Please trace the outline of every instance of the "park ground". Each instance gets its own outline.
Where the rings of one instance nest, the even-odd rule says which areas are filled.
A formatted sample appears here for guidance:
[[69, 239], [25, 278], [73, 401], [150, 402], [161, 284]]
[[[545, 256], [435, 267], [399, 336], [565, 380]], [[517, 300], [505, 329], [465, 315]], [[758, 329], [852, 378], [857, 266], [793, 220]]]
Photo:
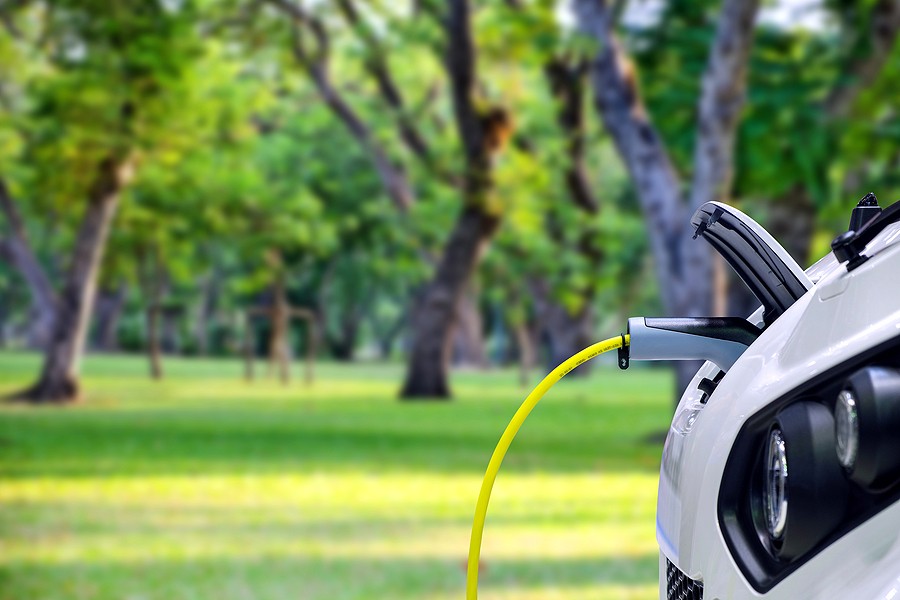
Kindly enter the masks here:
[[[456, 373], [454, 402], [402, 403], [396, 399], [401, 365], [319, 365], [313, 386], [297, 382], [286, 388], [273, 381], [244, 382], [239, 362], [189, 359], [167, 360], [165, 381], [149, 381], [142, 357], [93, 356], [85, 361], [84, 402], [61, 409], [0, 405], [0, 600], [272, 600], [299, 599], [446, 600], [464, 598], [464, 563], [473, 508], [484, 467], [500, 433], [525, 393], [513, 372]], [[655, 497], [660, 448], [659, 435], [669, 421], [671, 383], [665, 371], [632, 369], [624, 374], [605, 364], [586, 379], [562, 381], [536, 409], [510, 450], [494, 491], [484, 543], [483, 599], [651, 599], [657, 591], [657, 553], [654, 535]], [[38, 369], [37, 355], [0, 352], [0, 394], [25, 385]]]

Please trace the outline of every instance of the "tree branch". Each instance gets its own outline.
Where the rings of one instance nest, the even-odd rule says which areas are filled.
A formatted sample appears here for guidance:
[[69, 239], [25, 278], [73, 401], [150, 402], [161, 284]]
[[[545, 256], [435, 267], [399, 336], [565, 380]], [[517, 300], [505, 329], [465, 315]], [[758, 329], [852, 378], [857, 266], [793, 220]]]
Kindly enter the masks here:
[[725, 0], [718, 22], [715, 38], [710, 51], [707, 68], [703, 78], [698, 113], [697, 137], [695, 147], [690, 205], [692, 210], [709, 201], [725, 199], [730, 193], [734, 172], [734, 151], [736, 131], [745, 101], [748, 62], [752, 44], [755, 20], [760, 0]]
[[[287, 0], [268, 0], [270, 4], [291, 18], [293, 35], [292, 48], [297, 62], [306, 70], [324, 101], [368, 154], [379, 176], [383, 188], [397, 208], [403, 213], [407, 212], [414, 202], [414, 194], [403, 169], [391, 160], [387, 151], [375, 137], [373, 132], [331, 82], [328, 67], [328, 56], [330, 41], [326, 28], [320, 19], [305, 11], [302, 7]], [[311, 32], [316, 42], [315, 52], [307, 49], [303, 35], [306, 32]]]
[[488, 152], [485, 128], [476, 105], [476, 53], [471, 26], [471, 8], [468, 0], [449, 0], [445, 27], [448, 39], [446, 61], [446, 65], [451, 87], [451, 96], [457, 128], [464, 150], [467, 167], [466, 179], [467, 203], [478, 202], [478, 198], [489, 186], [490, 157]]
[[686, 219], [681, 192], [681, 184], [662, 140], [650, 121], [637, 88], [634, 70], [612, 30], [612, 16], [603, 2], [596, 0], [577, 0], [575, 4], [576, 20], [581, 31], [595, 40], [600, 48], [588, 63], [594, 95], [594, 104], [624, 163], [635, 185], [650, 231], [649, 237], [657, 260], [669, 255], [667, 248], [679, 234]]
[[365, 68], [375, 80], [381, 97], [395, 114], [401, 138], [410, 151], [428, 162], [430, 158], [430, 151], [427, 143], [415, 126], [406, 108], [405, 102], [399, 88], [394, 79], [389, 67], [384, 47], [358, 13], [353, 0], [337, 0], [338, 7], [347, 22], [356, 32], [367, 48], [368, 52]]
[[845, 71], [839, 79], [825, 101], [824, 108], [826, 116], [833, 119], [846, 116], [860, 92], [872, 84], [881, 72], [887, 62], [900, 30], [900, 0], [878, 0], [873, 9], [869, 21], [870, 25], [865, 38], [870, 44], [870, 51], [864, 55], [850, 61]]
[[587, 71], [587, 63], [583, 60], [577, 60], [573, 64], [561, 57], [554, 57], [547, 62], [544, 70], [552, 93], [558, 104], [557, 121], [566, 138], [566, 150], [569, 162], [565, 174], [565, 180], [572, 200], [585, 211], [595, 215], [599, 210], [599, 203], [591, 188], [584, 163], [585, 132], [583, 102], [585, 78]]
[[45, 271], [38, 260], [28, 241], [24, 221], [16, 205], [9, 192], [4, 180], [0, 177], [0, 211], [4, 216], [7, 223], [8, 236], [3, 240], [3, 249], [0, 253], [0, 257], [17, 270], [26, 282], [35, 305], [39, 310], [53, 313], [56, 301], [56, 294]]

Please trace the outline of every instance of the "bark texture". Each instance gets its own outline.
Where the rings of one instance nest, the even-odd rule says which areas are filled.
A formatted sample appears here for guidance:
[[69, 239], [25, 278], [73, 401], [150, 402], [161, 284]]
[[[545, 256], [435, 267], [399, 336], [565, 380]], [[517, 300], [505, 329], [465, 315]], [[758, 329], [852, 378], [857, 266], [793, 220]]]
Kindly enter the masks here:
[[101, 162], [94, 183], [89, 191], [86, 210], [79, 229], [65, 282], [59, 298], [58, 309], [51, 338], [46, 350], [40, 378], [35, 385], [24, 393], [24, 398], [34, 402], [63, 402], [77, 400], [79, 392], [79, 376], [80, 362], [95, 295], [99, 267], [104, 251], [110, 227], [118, 207], [121, 191], [131, 177], [132, 164], [130, 159], [108, 157]]

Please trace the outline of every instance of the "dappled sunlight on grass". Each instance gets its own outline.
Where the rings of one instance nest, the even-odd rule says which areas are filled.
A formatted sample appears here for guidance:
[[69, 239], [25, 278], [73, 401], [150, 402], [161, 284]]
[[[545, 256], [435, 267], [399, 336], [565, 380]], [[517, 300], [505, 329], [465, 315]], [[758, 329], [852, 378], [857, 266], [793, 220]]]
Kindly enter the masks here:
[[[200, 374], [192, 380], [188, 367], [195, 361], [172, 361], [180, 377], [159, 385], [144, 379], [138, 359], [104, 358], [89, 360], [86, 403], [64, 408], [0, 407], [0, 598], [281, 599], [439, 599], [462, 598], [469, 529], [480, 478], [493, 445], [522, 396], [513, 373], [462, 374], [456, 379], [457, 402], [401, 404], [395, 397], [400, 371], [397, 366], [319, 367], [320, 379], [309, 389], [299, 382], [287, 389], [267, 380], [250, 384], [204, 372], [218, 361], [200, 361]], [[593, 378], [561, 384], [539, 407], [514, 444], [495, 488], [484, 541], [483, 597], [516, 599], [653, 598], [656, 593], [657, 551], [653, 535], [659, 447], [647, 438], [667, 425], [666, 376], [653, 370], [629, 379], [603, 369]], [[31, 357], [18, 354], [10, 364], [0, 354], [0, 387], [19, 386]], [[223, 372], [239, 376], [238, 363], [224, 362]], [[96, 366], [108, 361], [115, 363], [105, 375]]]

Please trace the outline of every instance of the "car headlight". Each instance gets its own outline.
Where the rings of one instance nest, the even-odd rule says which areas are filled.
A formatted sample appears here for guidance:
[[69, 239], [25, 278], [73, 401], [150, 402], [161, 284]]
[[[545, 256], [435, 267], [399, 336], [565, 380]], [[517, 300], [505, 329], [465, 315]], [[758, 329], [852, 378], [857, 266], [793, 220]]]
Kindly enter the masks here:
[[892, 485], [900, 478], [900, 372], [892, 368], [880, 366], [870, 366], [859, 370], [849, 377], [838, 395], [835, 407], [835, 448], [840, 461], [852, 481], [865, 488], [875, 490]]
[[858, 447], [858, 418], [857, 401], [853, 391], [845, 389], [839, 393], [835, 407], [835, 434], [836, 452], [840, 463], [845, 469], [852, 470], [856, 459]]
[[781, 430], [776, 428], [771, 431], [765, 461], [767, 471], [765, 477], [765, 501], [764, 506], [768, 533], [774, 540], [780, 540], [783, 536], [787, 516], [788, 500], [786, 491], [788, 472], [785, 444]]
[[848, 486], [835, 452], [835, 426], [831, 411], [825, 406], [816, 402], [798, 402], [785, 408], [776, 415], [767, 439], [763, 463], [763, 480], [759, 529], [768, 537], [768, 545], [772, 553], [780, 559], [789, 559], [802, 555], [827, 536], [842, 519], [845, 514]]
[[900, 502], [900, 335], [811, 378], [746, 417], [727, 457], [719, 489], [718, 520], [728, 550], [751, 586], [762, 595], [837, 540], [888, 507]]

